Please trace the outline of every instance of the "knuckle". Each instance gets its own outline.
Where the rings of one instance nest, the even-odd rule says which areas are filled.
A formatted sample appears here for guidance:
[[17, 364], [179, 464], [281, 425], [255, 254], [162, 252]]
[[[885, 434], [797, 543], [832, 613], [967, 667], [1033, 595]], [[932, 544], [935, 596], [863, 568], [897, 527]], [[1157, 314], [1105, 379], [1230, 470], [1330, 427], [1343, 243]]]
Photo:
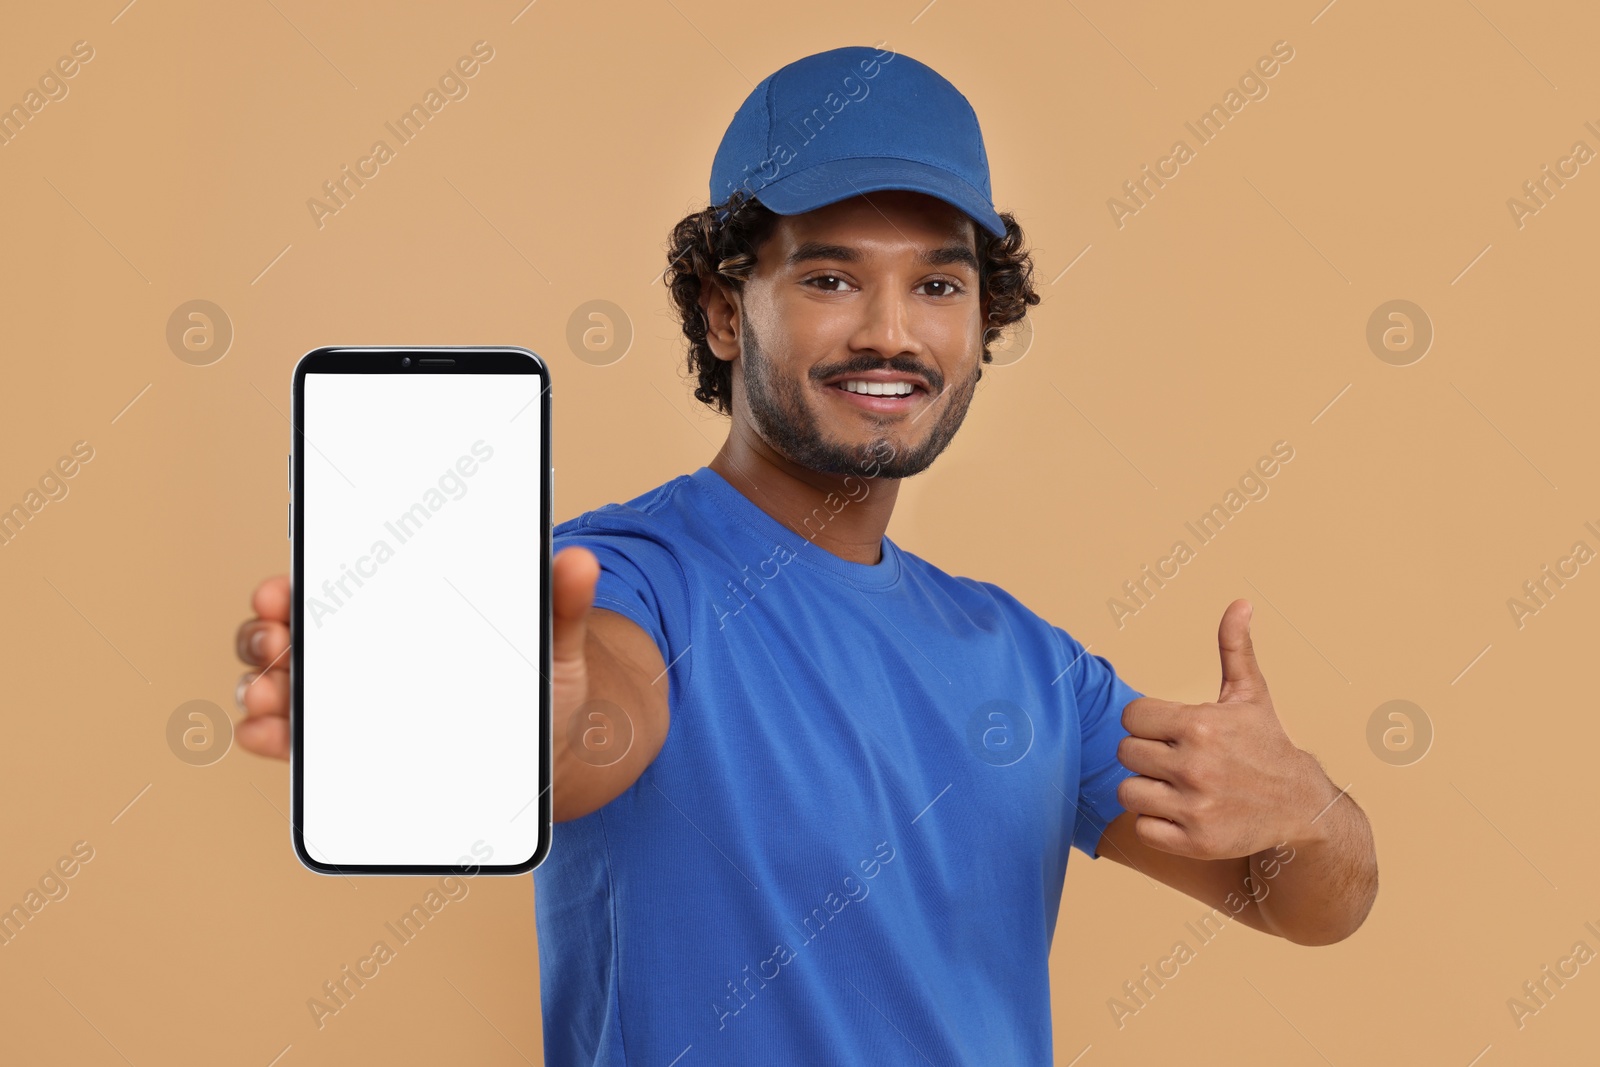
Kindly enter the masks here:
[[1125, 809], [1133, 809], [1134, 785], [1135, 777], [1127, 777], [1120, 782], [1116, 791], [1118, 800]]

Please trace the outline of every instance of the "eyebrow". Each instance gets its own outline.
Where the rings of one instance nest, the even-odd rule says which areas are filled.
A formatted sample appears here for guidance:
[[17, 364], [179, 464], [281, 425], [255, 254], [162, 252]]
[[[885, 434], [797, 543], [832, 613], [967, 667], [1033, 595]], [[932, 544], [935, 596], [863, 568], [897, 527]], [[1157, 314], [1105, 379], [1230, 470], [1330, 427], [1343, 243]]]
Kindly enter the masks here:
[[[848, 246], [812, 241], [806, 241], [799, 245], [786, 259], [785, 266], [792, 267], [804, 262], [820, 260], [859, 263], [864, 256], [856, 249]], [[977, 273], [979, 266], [975, 253], [965, 246], [953, 245], [935, 249], [924, 249], [919, 252], [917, 258], [919, 262], [935, 267], [961, 263]]]

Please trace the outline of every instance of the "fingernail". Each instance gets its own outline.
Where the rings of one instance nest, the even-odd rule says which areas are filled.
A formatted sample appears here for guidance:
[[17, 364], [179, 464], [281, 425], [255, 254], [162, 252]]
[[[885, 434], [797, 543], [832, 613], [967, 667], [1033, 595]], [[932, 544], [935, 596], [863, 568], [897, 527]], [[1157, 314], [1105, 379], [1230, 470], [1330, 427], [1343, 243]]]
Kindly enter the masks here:
[[246, 672], [239, 680], [236, 686], [235, 697], [235, 703], [241, 713], [249, 714], [244, 702], [245, 692], [259, 674], [252, 672]]
[[252, 657], [260, 657], [265, 636], [265, 630], [256, 630], [250, 637], [248, 643], [248, 648]]

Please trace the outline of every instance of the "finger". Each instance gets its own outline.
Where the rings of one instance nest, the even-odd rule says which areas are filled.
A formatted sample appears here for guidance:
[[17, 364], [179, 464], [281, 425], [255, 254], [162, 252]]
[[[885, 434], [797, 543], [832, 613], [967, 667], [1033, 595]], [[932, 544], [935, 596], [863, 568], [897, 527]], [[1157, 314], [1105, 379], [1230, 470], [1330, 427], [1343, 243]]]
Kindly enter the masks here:
[[1132, 736], [1160, 741], [1179, 740], [1186, 720], [1190, 717], [1190, 708], [1182, 703], [1149, 697], [1139, 697], [1129, 702], [1124, 708], [1121, 719], [1124, 729]]
[[288, 672], [284, 669], [274, 669], [263, 672], [245, 672], [238, 680], [235, 690], [235, 704], [247, 718], [270, 716], [286, 717], [289, 711]]
[[1180, 794], [1170, 783], [1154, 778], [1135, 775], [1125, 779], [1118, 785], [1117, 794], [1118, 799], [1125, 809], [1139, 814], [1156, 816], [1176, 822], [1179, 821], [1182, 799]]
[[263, 756], [287, 760], [290, 755], [290, 736], [288, 719], [277, 716], [262, 716], [245, 719], [235, 726], [234, 738], [244, 749]]
[[1145, 844], [1156, 849], [1181, 856], [1196, 857], [1198, 853], [1185, 828], [1181, 825], [1165, 818], [1141, 814], [1136, 818], [1134, 828], [1136, 836]]
[[241, 624], [236, 635], [236, 652], [240, 660], [255, 667], [286, 666], [287, 661], [284, 655], [289, 645], [289, 630], [284, 623], [253, 618]]
[[277, 575], [264, 580], [258, 586], [252, 596], [252, 607], [258, 617], [285, 624], [289, 623], [290, 595], [289, 575]]
[[1218, 640], [1222, 674], [1219, 702], [1250, 699], [1266, 688], [1255, 654], [1249, 628], [1253, 608], [1249, 601], [1242, 598], [1231, 603], [1225, 611], [1219, 625]]
[[571, 546], [556, 554], [552, 561], [552, 663], [580, 664], [584, 663], [587, 621], [600, 571], [598, 560], [592, 552], [580, 546]]
[[1175, 749], [1167, 742], [1132, 736], [1127, 736], [1119, 743], [1116, 754], [1118, 760], [1124, 767], [1141, 775], [1171, 783], [1175, 780], [1179, 756]]

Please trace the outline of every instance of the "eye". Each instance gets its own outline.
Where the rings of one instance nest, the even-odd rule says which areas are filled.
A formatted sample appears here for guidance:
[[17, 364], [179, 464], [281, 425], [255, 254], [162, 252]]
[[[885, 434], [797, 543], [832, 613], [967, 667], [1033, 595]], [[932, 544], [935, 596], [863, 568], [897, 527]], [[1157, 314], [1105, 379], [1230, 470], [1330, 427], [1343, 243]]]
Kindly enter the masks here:
[[954, 296], [966, 292], [964, 288], [955, 282], [945, 279], [933, 279], [923, 284], [926, 285], [936, 285], [946, 287], [944, 292], [933, 295], [948, 296]]
[[[839, 282], [845, 282], [840, 276], [829, 274], [814, 277], [807, 280], [801, 284], [810, 285], [815, 285], [816, 283]], [[817, 287], [822, 291], [838, 292], [842, 290], [827, 288], [819, 284]]]

